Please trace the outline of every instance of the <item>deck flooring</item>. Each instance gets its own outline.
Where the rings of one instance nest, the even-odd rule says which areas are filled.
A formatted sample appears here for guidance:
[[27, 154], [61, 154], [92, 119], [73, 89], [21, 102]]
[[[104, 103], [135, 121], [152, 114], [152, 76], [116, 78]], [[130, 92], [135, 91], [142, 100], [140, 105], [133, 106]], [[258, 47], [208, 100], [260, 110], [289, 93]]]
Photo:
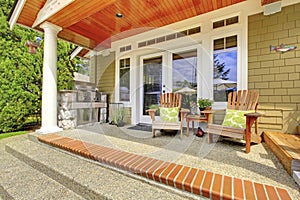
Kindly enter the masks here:
[[283, 165], [287, 171], [291, 176], [293, 170], [300, 171], [300, 135], [293, 134], [289, 134], [274, 132], [264, 132], [263, 136], [266, 143], [273, 152], [278, 158]]

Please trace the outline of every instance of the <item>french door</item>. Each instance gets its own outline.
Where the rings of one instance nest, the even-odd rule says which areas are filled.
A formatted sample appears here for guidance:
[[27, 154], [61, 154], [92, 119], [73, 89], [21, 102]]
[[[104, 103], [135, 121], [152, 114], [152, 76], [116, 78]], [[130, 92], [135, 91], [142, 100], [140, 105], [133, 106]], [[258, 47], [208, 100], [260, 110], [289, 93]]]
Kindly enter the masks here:
[[[190, 88], [188, 96], [184, 95], [183, 98], [182, 104], [186, 109], [190, 104], [191, 98], [196, 100], [197, 92], [197, 67], [198, 69], [197, 60], [197, 49], [190, 50], [180, 51], [174, 53], [168, 52], [150, 55], [146, 56], [142, 56], [140, 60], [140, 81], [142, 85], [140, 89], [140, 105], [138, 110], [140, 117], [140, 123], [151, 123], [151, 119], [146, 112], [146, 110], [155, 106], [159, 105], [160, 101], [160, 94], [166, 92], [173, 92], [180, 91], [182, 89]], [[190, 94], [192, 90], [194, 90], [194, 94]]]
[[158, 53], [160, 54], [155, 54], [141, 57], [141, 75], [140, 75], [142, 86], [140, 89], [140, 109], [138, 109], [140, 114], [140, 123], [150, 123], [151, 121], [150, 117], [146, 112], [147, 109], [152, 108], [152, 106], [159, 105], [160, 100], [160, 94], [163, 92], [167, 92], [166, 84], [167, 78], [166, 71], [166, 67], [167, 63], [166, 54], [162, 53]]

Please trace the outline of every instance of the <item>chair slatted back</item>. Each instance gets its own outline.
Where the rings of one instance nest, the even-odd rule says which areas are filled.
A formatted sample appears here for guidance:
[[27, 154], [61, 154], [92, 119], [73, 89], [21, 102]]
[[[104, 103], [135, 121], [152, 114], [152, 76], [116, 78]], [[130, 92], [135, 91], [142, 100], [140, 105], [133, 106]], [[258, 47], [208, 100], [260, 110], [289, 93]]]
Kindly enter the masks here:
[[259, 94], [257, 91], [251, 90], [238, 90], [240, 91], [235, 91], [228, 94], [228, 102], [227, 107], [228, 109], [241, 110], [256, 110], [258, 102]]
[[177, 107], [181, 108], [181, 103], [182, 95], [178, 93], [165, 93], [160, 95], [160, 106], [162, 107], [166, 107], [170, 108], [171, 107]]

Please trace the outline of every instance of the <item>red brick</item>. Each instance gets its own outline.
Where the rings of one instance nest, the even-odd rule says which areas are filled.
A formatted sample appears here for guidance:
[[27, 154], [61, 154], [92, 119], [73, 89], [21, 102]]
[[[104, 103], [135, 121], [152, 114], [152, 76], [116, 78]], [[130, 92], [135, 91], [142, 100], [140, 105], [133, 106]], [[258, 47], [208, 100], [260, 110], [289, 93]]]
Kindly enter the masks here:
[[137, 173], [137, 174], [142, 176], [145, 177], [146, 177], [146, 171], [150, 169], [158, 160], [153, 158], [152, 157], [149, 161], [148, 159], [148, 162], [143, 164], [144, 165], [140, 167], [140, 171], [138, 172]]
[[266, 191], [268, 196], [270, 200], [279, 200], [279, 198], [276, 191], [274, 187], [272, 186], [265, 185]]
[[73, 143], [78, 143], [78, 140], [74, 140], [74, 139], [70, 141], [65, 144], [65, 148], [70, 151], [74, 148], [72, 146], [75, 144]]
[[147, 162], [151, 162], [152, 158], [146, 157], [145, 158], [145, 159], [135, 165], [133, 172], [133, 173], [137, 174], [135, 173], [140, 173], [141, 169], [146, 165], [149, 163]]
[[56, 139], [58, 140], [53, 141], [55, 145], [59, 147], [63, 147], [65, 143], [68, 143], [66, 142], [73, 140], [70, 138], [59, 138], [61, 139]]
[[98, 150], [95, 150], [93, 153], [93, 154], [95, 158], [96, 161], [103, 163], [102, 157], [106, 154], [104, 153], [108, 153], [114, 150], [112, 149], [106, 148], [102, 148]]
[[112, 166], [116, 166], [115, 163], [115, 161], [121, 158], [123, 158], [127, 156], [129, 154], [126, 152], [119, 151], [116, 155], [110, 156], [112, 157], [107, 158], [107, 162]]
[[219, 200], [221, 196], [220, 191], [221, 191], [222, 181], [223, 176], [218, 174], [215, 174], [214, 177], [212, 189], [211, 194], [213, 200]]
[[102, 161], [103, 162], [109, 165], [109, 161], [112, 156], [117, 155], [120, 153], [118, 150], [112, 149], [112, 150], [106, 153], [101, 157]]
[[97, 159], [95, 157], [94, 151], [95, 152], [97, 151], [100, 150], [99, 146], [92, 144], [90, 144], [88, 148], [88, 150], [90, 154], [89, 158], [93, 160]]
[[202, 193], [202, 196], [209, 198], [210, 196], [210, 189], [212, 181], [213, 175], [214, 174], [210, 172], [206, 172], [202, 186], [200, 186], [200, 189]]
[[278, 193], [281, 198], [282, 199], [287, 200], [291, 200], [291, 198], [287, 191], [284, 189], [280, 188], [276, 188]]
[[252, 182], [245, 180], [244, 181], [244, 188], [246, 196], [246, 199], [248, 200], [252, 200], [252, 199], [254, 200], [255, 198], [254, 190]]
[[165, 162], [167, 163], [163, 164], [163, 166], [162, 166], [153, 172], [153, 177], [155, 181], [160, 182], [160, 175], [169, 167], [170, 163], [169, 162]]
[[143, 161], [144, 159], [145, 161], [145, 157], [138, 155], [136, 158], [131, 161], [127, 163], [125, 167], [126, 167], [126, 170], [131, 172], [134, 171], [135, 165]]
[[267, 200], [267, 197], [265, 193], [264, 187], [263, 185], [258, 183], [254, 183], [255, 191], [257, 199], [262, 200]]
[[192, 168], [185, 166], [184, 166], [182, 170], [181, 169], [180, 173], [177, 177], [175, 181], [176, 188], [181, 189], [183, 189], [183, 183], [187, 174], [190, 170]]
[[234, 195], [235, 199], [244, 199], [244, 191], [242, 183], [242, 180], [240, 179], [234, 178]]
[[187, 175], [185, 180], [184, 183], [184, 190], [190, 192], [191, 192], [191, 186], [192, 182], [195, 178], [196, 177], [197, 169], [193, 168], [191, 168], [191, 169]]
[[121, 169], [126, 170], [127, 168], [127, 164], [134, 161], [141, 156], [133, 154], [132, 156], [128, 157], [124, 160], [118, 163], [117, 166], [119, 166]]
[[79, 145], [76, 149], [76, 152], [81, 155], [85, 157], [89, 157], [90, 153], [88, 149], [86, 144], [84, 143], [82, 143], [80, 147]]
[[133, 154], [126, 152], [127, 153], [123, 156], [117, 159], [115, 159], [113, 164], [118, 168], [121, 168], [122, 164], [123, 163], [127, 161], [135, 155], [136, 154]]
[[167, 181], [168, 185], [175, 187], [175, 178], [178, 174], [180, 170], [181, 170], [183, 166], [181, 165], [177, 165], [169, 175], [167, 178]]
[[100, 162], [103, 163], [104, 161], [103, 162], [103, 157], [107, 154], [112, 153], [110, 152], [115, 152], [115, 151], [114, 149], [106, 148], [104, 149], [99, 152], [98, 151], [94, 153], [95, 160]]
[[200, 187], [204, 179], [203, 180], [205, 172], [206, 171], [200, 170], [198, 170], [196, 177], [194, 180], [194, 182], [192, 184], [192, 192], [195, 194], [200, 195]]
[[168, 183], [167, 182], [167, 180], [166, 180], [168, 176], [173, 170], [177, 165], [173, 163], [172, 163], [162, 172], [164, 173], [161, 173], [159, 177], [160, 177], [160, 182], [164, 184]]
[[164, 166], [164, 163], [166, 162], [162, 161], [158, 161], [158, 162], [154, 164], [151, 168], [146, 171], [146, 177], [152, 180], [154, 180], [154, 172], [159, 168], [162, 166]]
[[225, 176], [223, 178], [223, 191], [222, 196], [223, 200], [229, 200], [229, 199], [231, 200], [232, 198], [232, 181], [233, 181], [231, 177]]

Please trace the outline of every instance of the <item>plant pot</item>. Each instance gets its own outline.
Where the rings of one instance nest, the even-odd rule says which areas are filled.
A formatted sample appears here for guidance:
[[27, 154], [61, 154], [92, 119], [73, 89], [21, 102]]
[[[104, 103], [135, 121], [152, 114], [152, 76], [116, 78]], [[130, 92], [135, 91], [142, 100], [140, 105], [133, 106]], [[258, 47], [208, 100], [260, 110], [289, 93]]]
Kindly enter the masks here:
[[118, 121], [117, 123], [117, 127], [123, 127], [124, 126], [124, 122], [122, 121]]
[[200, 108], [199, 106], [199, 110], [202, 111], [207, 110], [211, 110], [211, 107]]

